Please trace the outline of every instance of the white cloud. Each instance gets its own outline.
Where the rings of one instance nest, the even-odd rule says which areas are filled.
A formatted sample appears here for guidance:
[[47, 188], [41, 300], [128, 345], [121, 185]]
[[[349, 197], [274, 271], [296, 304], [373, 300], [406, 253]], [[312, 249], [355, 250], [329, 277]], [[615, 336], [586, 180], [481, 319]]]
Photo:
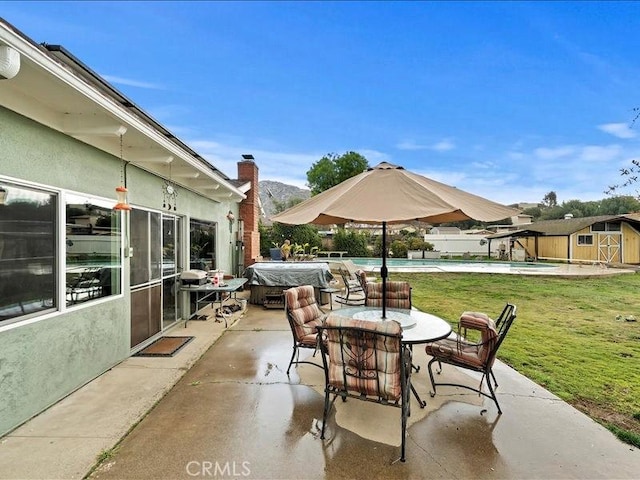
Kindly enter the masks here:
[[[618, 145], [573, 144], [569, 145], [543, 146], [526, 149], [521, 145], [516, 149], [499, 152], [486, 152], [481, 155], [475, 154], [465, 163], [447, 161], [435, 154], [427, 163], [409, 152], [403, 156], [401, 151], [392, 156], [380, 150], [360, 148], [333, 148], [338, 151], [354, 150], [364, 155], [373, 167], [381, 161], [388, 161], [435, 180], [503, 204], [510, 204], [518, 202], [538, 202], [550, 191], [555, 191], [560, 202], [575, 199], [583, 201], [598, 200], [606, 197], [604, 191], [608, 185], [619, 181], [619, 167], [630, 163], [630, 159], [640, 157], [640, 151]], [[241, 155], [249, 153], [255, 156], [260, 179], [277, 181], [307, 189], [306, 171], [324, 155], [326, 151], [295, 151], [266, 139], [252, 139], [248, 141], [242, 138], [217, 134], [214, 140], [195, 140], [186, 142], [217, 168], [233, 179], [237, 176], [237, 162], [241, 160]]]
[[165, 89], [162, 86], [152, 83], [141, 81], [115, 76], [109, 75], [101, 75], [105, 80], [111, 83], [136, 87], [148, 89], [163, 90]]
[[405, 140], [397, 144], [396, 143], [396, 148], [400, 150], [416, 151], [421, 150], [430, 150], [442, 152], [452, 150], [456, 148], [455, 144], [452, 140], [448, 139], [443, 139], [437, 142], [430, 145], [421, 144], [416, 142], [412, 140]]
[[456, 147], [455, 143], [448, 139], [444, 139], [434, 144], [430, 147], [428, 147], [432, 150], [441, 152], [455, 149]]
[[544, 147], [536, 148], [534, 151], [535, 156], [543, 160], [553, 160], [569, 156], [575, 154], [576, 148], [573, 146], [566, 145], [568, 146], [553, 147], [553, 148]]
[[396, 144], [396, 148], [400, 150], [406, 150], [411, 151], [424, 150], [428, 148], [426, 145], [422, 145], [415, 142], [411, 140], [406, 140]]
[[269, 150], [247, 146], [240, 147], [236, 145], [226, 144], [208, 140], [195, 140], [187, 143], [213, 165], [229, 177], [233, 178], [237, 177], [237, 162], [241, 160], [243, 154], [252, 154], [258, 166], [260, 179], [278, 181], [303, 188], [307, 188], [306, 183], [306, 173], [313, 163], [322, 158], [323, 153], [288, 152], [273, 150]]
[[589, 162], [606, 162], [608, 163], [620, 157], [623, 149], [618, 145], [610, 145], [606, 146], [583, 146], [578, 159]]
[[630, 128], [629, 124], [625, 123], [609, 123], [597, 126], [602, 131], [608, 133], [614, 136], [622, 139], [626, 139], [635, 138], [637, 135], [635, 131]]
[[354, 150], [364, 156], [367, 160], [370, 166], [375, 166], [381, 162], [385, 162], [394, 163], [393, 159], [387, 154], [376, 150], [362, 148]]
[[472, 168], [483, 169], [493, 169], [497, 167], [496, 163], [492, 161], [478, 161], [470, 163]]

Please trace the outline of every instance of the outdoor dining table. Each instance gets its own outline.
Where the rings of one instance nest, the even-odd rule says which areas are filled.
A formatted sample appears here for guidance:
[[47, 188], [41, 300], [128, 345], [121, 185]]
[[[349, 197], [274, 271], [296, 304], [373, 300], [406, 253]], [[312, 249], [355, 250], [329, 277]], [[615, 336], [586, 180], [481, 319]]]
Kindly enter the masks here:
[[[402, 343], [407, 345], [412, 349], [413, 345], [430, 343], [448, 337], [452, 332], [452, 328], [450, 324], [438, 316], [414, 309], [409, 310], [391, 309], [386, 309], [387, 316], [386, 320], [382, 320], [382, 309], [377, 307], [356, 306], [358, 307], [348, 307], [333, 311], [333, 314], [362, 320], [377, 321], [383, 321], [396, 320], [402, 325]], [[422, 400], [413, 385], [411, 385], [412, 391], [421, 408], [426, 407], [426, 402]]]

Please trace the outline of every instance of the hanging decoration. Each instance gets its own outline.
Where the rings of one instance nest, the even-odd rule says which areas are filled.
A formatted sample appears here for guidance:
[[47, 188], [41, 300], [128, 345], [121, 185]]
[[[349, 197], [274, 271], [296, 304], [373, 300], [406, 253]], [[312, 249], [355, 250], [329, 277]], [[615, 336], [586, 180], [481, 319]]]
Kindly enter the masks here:
[[167, 209], [177, 211], [177, 194], [178, 196], [176, 185], [173, 183], [171, 173], [171, 163], [169, 163], [169, 179], [163, 181], [162, 192], [163, 190], [163, 203], [162, 207]]
[[131, 206], [129, 205], [127, 195], [128, 191], [126, 187], [126, 164], [123, 158], [123, 134], [120, 134], [120, 149], [121, 171], [121, 185], [115, 189], [117, 198], [117, 202], [113, 209], [127, 211], [131, 210]]

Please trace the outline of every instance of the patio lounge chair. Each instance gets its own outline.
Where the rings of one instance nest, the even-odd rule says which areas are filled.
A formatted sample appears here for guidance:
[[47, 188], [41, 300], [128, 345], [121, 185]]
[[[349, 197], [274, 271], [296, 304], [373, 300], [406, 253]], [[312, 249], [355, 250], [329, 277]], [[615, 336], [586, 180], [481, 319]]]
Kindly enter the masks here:
[[325, 439], [325, 431], [329, 412], [338, 395], [345, 401], [350, 398], [401, 408], [402, 437], [400, 461], [405, 462], [405, 446], [407, 419], [410, 413], [411, 375], [411, 350], [401, 343], [402, 329], [399, 323], [394, 321], [380, 322], [357, 320], [332, 314], [327, 319], [325, 326], [317, 327], [321, 334], [327, 338], [321, 345], [323, 362], [325, 367], [325, 400], [321, 435], [321, 439]]
[[[451, 337], [425, 345], [426, 353], [433, 357], [428, 363], [429, 374], [433, 389], [430, 396], [435, 396], [437, 385], [455, 386], [468, 389], [493, 400], [500, 415], [502, 413], [495, 392], [498, 385], [494, 375], [492, 369], [498, 350], [516, 317], [516, 307], [511, 304], [507, 304], [498, 318], [495, 322], [484, 313], [472, 312], [464, 312], [460, 317], [456, 339]], [[442, 369], [442, 362], [482, 373], [481, 381], [477, 389], [466, 385], [447, 383], [436, 383], [432, 370], [432, 365], [436, 360], [439, 364], [438, 374]], [[479, 341], [473, 341], [466, 338], [469, 330], [479, 332]], [[486, 381], [490, 394], [482, 391], [482, 381]]]
[[313, 286], [307, 285], [306, 286], [294, 287], [283, 291], [285, 302], [285, 311], [287, 319], [293, 335], [293, 353], [287, 369], [287, 376], [293, 364], [307, 363], [316, 366], [323, 367], [316, 363], [308, 361], [299, 361], [299, 348], [305, 348], [317, 350], [318, 346], [318, 332], [317, 327], [323, 324], [326, 315], [319, 307], [315, 297]]

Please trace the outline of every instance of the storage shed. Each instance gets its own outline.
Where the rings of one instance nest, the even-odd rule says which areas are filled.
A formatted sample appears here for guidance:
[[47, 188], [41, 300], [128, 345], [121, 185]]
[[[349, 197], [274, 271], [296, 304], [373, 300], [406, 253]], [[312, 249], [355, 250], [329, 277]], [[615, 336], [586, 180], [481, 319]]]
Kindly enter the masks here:
[[492, 235], [488, 237], [490, 251], [498, 242], [510, 239], [510, 258], [515, 258], [517, 250], [524, 250], [525, 257], [530, 259], [575, 262], [640, 264], [640, 214], [626, 214], [624, 215], [610, 215], [575, 218], [569, 218], [536, 222], [529, 225], [524, 229]]

